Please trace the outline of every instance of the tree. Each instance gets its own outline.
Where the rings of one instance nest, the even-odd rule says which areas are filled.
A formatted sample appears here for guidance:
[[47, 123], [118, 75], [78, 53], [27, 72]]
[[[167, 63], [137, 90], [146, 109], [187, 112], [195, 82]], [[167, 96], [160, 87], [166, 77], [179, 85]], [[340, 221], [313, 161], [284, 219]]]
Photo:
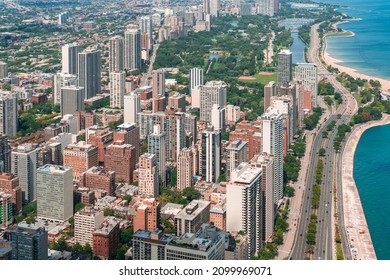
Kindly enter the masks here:
[[295, 194], [295, 190], [294, 188], [290, 186], [286, 186], [285, 191], [285, 196], [289, 197], [293, 197]]
[[121, 198], [125, 200], [128, 202], [130, 202], [132, 200], [132, 196], [130, 195], [126, 195]]
[[92, 254], [92, 249], [89, 243], [86, 243], [83, 248], [83, 252], [87, 254]]
[[129, 248], [125, 245], [122, 245], [119, 249], [117, 253], [116, 259], [119, 260], [123, 260], [125, 259], [125, 255], [128, 249]]
[[177, 170], [175, 169], [173, 169], [171, 173], [170, 181], [170, 185], [171, 187], [175, 187], [177, 183]]
[[278, 245], [282, 245], [283, 243], [284, 236], [283, 238], [283, 232], [279, 230], [277, 231], [275, 231], [273, 235], [273, 242]]
[[126, 244], [130, 243], [130, 242], [132, 239], [133, 233], [134, 235], [134, 231], [133, 227], [130, 227], [126, 229], [121, 231], [120, 240], [120, 241], [122, 244]]
[[324, 148], [320, 148], [319, 152], [319, 156], [323, 157], [324, 155], [325, 157], [326, 150]]
[[195, 199], [200, 199], [201, 197], [201, 196], [200, 192], [195, 189], [196, 188], [190, 187], [188, 188], [184, 188], [182, 192], [183, 196], [185, 196], [188, 201], [191, 201]]
[[11, 89], [11, 85], [7, 83], [5, 83], [4, 85], [3, 83], [2, 89], [8, 91], [12, 90]]
[[113, 216], [115, 215], [114, 210], [110, 208], [106, 208], [105, 210], [104, 208], [103, 214], [104, 212], [104, 216]]
[[81, 202], [80, 202], [74, 205], [74, 213], [75, 213], [84, 208], [84, 204]]
[[84, 252], [83, 251], [83, 247], [78, 241], [72, 248], [72, 253], [76, 254]]

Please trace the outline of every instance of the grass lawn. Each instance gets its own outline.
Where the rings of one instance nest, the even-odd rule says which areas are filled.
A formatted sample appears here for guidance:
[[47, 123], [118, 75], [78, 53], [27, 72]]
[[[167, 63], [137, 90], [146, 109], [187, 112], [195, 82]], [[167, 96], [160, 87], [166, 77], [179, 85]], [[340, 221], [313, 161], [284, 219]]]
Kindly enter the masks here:
[[253, 76], [251, 76], [255, 78], [256, 79], [250, 80], [240, 80], [248, 83], [259, 82], [265, 85], [269, 83], [270, 81], [274, 81], [277, 82], [277, 74], [276, 72], [271, 75], [261, 75], [258, 73], [257, 73]]
[[362, 96], [359, 94], [353, 94], [353, 95], [356, 100], [358, 104], [359, 109], [362, 105], [363, 105], [361, 101], [362, 100]]

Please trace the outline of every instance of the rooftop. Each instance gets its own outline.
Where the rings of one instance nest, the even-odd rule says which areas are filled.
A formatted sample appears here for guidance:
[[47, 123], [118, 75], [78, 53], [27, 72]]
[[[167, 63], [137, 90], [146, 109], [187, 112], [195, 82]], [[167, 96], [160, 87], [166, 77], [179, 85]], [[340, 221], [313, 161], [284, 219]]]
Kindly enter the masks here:
[[247, 163], [241, 163], [234, 171], [237, 175], [237, 176], [233, 181], [233, 182], [238, 183], [248, 184], [252, 183], [255, 178], [260, 174], [262, 173], [262, 169], [257, 167], [253, 167], [251, 166]]
[[175, 219], [180, 219], [191, 220], [193, 219], [201, 212], [207, 207], [211, 204], [210, 203], [209, 201], [199, 200], [194, 200], [183, 209], [175, 216]]
[[38, 169], [39, 172], [56, 173], [62, 174], [72, 169], [72, 168], [56, 165], [47, 164], [39, 168]]

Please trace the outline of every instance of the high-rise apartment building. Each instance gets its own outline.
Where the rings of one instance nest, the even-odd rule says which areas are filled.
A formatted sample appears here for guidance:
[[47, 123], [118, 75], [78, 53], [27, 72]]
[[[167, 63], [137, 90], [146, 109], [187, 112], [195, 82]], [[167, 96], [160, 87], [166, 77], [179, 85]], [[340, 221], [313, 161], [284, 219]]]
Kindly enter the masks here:
[[240, 108], [241, 107], [232, 105], [228, 104], [230, 105], [226, 105], [226, 123], [231, 124], [235, 124], [240, 118], [241, 110], [240, 112]]
[[193, 175], [195, 175], [193, 172], [194, 168], [193, 167], [194, 156], [192, 150], [188, 148], [183, 148], [180, 152], [177, 163], [177, 188], [178, 190], [182, 190], [186, 188], [191, 187], [193, 183]]
[[127, 29], [125, 32], [124, 51], [124, 57], [125, 61], [124, 65], [125, 69], [133, 70], [136, 69], [140, 69], [141, 67], [141, 37], [140, 30], [136, 27], [132, 27], [131, 29]]
[[262, 240], [263, 240], [261, 227], [262, 209], [262, 172], [261, 168], [253, 167], [247, 163], [241, 163], [232, 174], [231, 179], [226, 188], [227, 200], [227, 231], [232, 232], [244, 231], [248, 236], [248, 255], [250, 258], [256, 255], [262, 248]]
[[106, 149], [113, 141], [113, 133], [108, 126], [101, 126], [95, 125], [86, 129], [86, 135], [87, 143], [92, 145], [98, 148], [98, 158], [99, 162], [104, 162]]
[[160, 203], [153, 197], [143, 197], [137, 196], [130, 202], [130, 206], [135, 209], [135, 215], [133, 219], [133, 226], [135, 231], [142, 230], [146, 230], [151, 231], [157, 229], [159, 225], [160, 207]]
[[218, 104], [221, 107], [225, 107], [227, 98], [227, 87], [225, 83], [221, 81], [211, 81], [200, 87], [200, 120], [202, 121], [211, 122], [211, 112], [214, 104]]
[[6, 135], [1, 135], [0, 133], [0, 170], [1, 172], [10, 173], [11, 166], [11, 162], [10, 158], [11, 152], [10, 146], [8, 142], [8, 136]]
[[74, 180], [79, 180], [82, 173], [94, 166], [98, 166], [98, 148], [82, 141], [81, 141], [76, 144], [71, 144], [65, 147], [63, 154], [64, 156], [64, 166], [71, 167], [73, 168], [73, 176]]
[[231, 176], [231, 174], [237, 167], [239, 165], [243, 162], [247, 162], [248, 160], [248, 143], [244, 141], [238, 140], [233, 140], [226, 148], [226, 170], [227, 180], [230, 180]]
[[110, 37], [109, 46], [109, 72], [120, 72], [124, 70], [124, 40], [122, 36], [115, 36], [111, 38]]
[[79, 60], [78, 53], [78, 46], [75, 42], [71, 44], [67, 44], [63, 46], [62, 47], [62, 73], [67, 74], [77, 74], [78, 72], [78, 58]]
[[31, 144], [25, 144], [17, 147], [17, 149], [11, 152], [11, 173], [12, 173], [19, 177], [19, 184], [22, 190], [23, 194], [23, 200], [24, 204], [30, 203], [36, 199], [36, 181], [37, 159], [37, 151], [33, 148]]
[[152, 48], [153, 36], [152, 30], [153, 32], [152, 25], [152, 17], [149, 15], [145, 16], [140, 17], [139, 22], [139, 28], [142, 34], [147, 34], [148, 38], [148, 44], [146, 49], [149, 50]]
[[152, 133], [148, 135], [148, 153], [151, 154], [155, 154], [158, 166], [159, 175], [160, 181], [160, 185], [161, 183], [164, 187], [166, 184], [166, 158], [167, 160], [166, 153], [166, 138], [167, 140], [166, 134], [163, 130], [162, 132], [161, 129], [159, 125], [154, 125], [153, 127], [153, 131]]
[[100, 166], [98, 167], [93, 167], [82, 173], [80, 180], [80, 186], [90, 189], [101, 190], [105, 190], [108, 195], [113, 196], [115, 195], [115, 181], [116, 175], [115, 171], [108, 170]]
[[[61, 104], [61, 88], [66, 87], [73, 86], [77, 86], [78, 82], [77, 75], [73, 74], [68, 74], [60, 72], [57, 72], [53, 77], [53, 103], [56, 104]], [[83, 95], [83, 99], [84, 101], [84, 97]]]
[[214, 104], [212, 108], [211, 115], [211, 125], [215, 127], [213, 128], [222, 132], [225, 131], [225, 122], [226, 108], [224, 107], [219, 106], [218, 104]]
[[190, 92], [192, 101], [191, 106], [192, 104], [192, 108], [200, 108], [200, 91], [199, 86], [203, 85], [203, 69], [199, 68], [192, 68], [189, 73], [190, 83]]
[[309, 91], [311, 93], [312, 101], [312, 106], [313, 108], [317, 107], [318, 84], [318, 74], [317, 65], [312, 63], [298, 63], [295, 69], [295, 79], [301, 81], [302, 81], [303, 90], [305, 91]]
[[152, 74], [152, 89], [153, 97], [156, 98], [165, 96], [165, 73], [163, 69], [157, 69], [159, 70], [154, 70]]
[[8, 64], [6, 62], [0, 61], [0, 79], [3, 79], [8, 77]]
[[134, 123], [138, 124], [138, 114], [141, 110], [140, 96], [136, 93], [135, 92], [131, 92], [130, 94], [124, 96], [124, 122], [130, 123]]
[[124, 104], [124, 96], [126, 91], [125, 89], [125, 85], [126, 73], [123, 71], [119, 72], [111, 72], [110, 75], [110, 107], [115, 108], [123, 108]]
[[0, 92], [0, 133], [4, 135], [13, 136], [17, 135], [18, 125], [18, 98], [16, 93], [9, 93], [5, 94]]
[[85, 208], [75, 213], [74, 218], [74, 235], [75, 239], [80, 245], [84, 246], [87, 244], [89, 244], [93, 250], [94, 248], [93, 237], [93, 233], [102, 226], [104, 219], [104, 215], [102, 211], [96, 210], [91, 207], [85, 207]]
[[12, 251], [12, 259], [17, 260], [48, 260], [48, 232], [43, 228], [38, 227], [34, 225], [28, 224], [19, 224], [17, 228], [11, 231]]
[[157, 163], [156, 155], [147, 153], [141, 155], [139, 159], [139, 166], [138, 170], [139, 176], [139, 191], [140, 195], [148, 197], [157, 197], [159, 193], [159, 179]]
[[292, 143], [294, 135], [294, 127], [293, 127], [296, 121], [293, 114], [294, 113], [293, 106], [292, 97], [287, 95], [284, 95], [280, 96], [272, 97], [272, 108], [276, 109], [280, 113], [283, 115], [284, 123], [283, 127], [284, 131], [283, 136], [283, 144], [284, 156], [286, 156], [291, 143]]
[[220, 9], [221, 9], [221, 5], [220, 0], [209, 0], [210, 2], [210, 14], [214, 17], [218, 17]]
[[134, 146], [136, 154], [136, 162], [138, 163], [139, 154], [140, 148], [140, 132], [139, 125], [138, 127], [135, 123], [131, 123], [125, 122], [124, 123], [118, 126], [116, 131], [114, 131], [114, 142], [119, 141], [123, 141], [125, 145], [126, 144], [130, 144], [130, 145]]
[[93, 232], [93, 248], [93, 255], [104, 259], [108, 259], [108, 258], [116, 255], [118, 248], [120, 240], [120, 224], [118, 219], [114, 217], [106, 217], [101, 226]]
[[84, 103], [85, 93], [84, 88], [75, 86], [71, 86], [67, 87], [62, 87], [61, 90], [61, 115], [63, 116], [68, 114], [72, 114], [77, 111], [83, 111], [84, 109]]
[[89, 99], [97, 95], [95, 94], [101, 93], [101, 51], [94, 49], [87, 49], [78, 54], [78, 68], [79, 86], [84, 88], [85, 92], [85, 99]]
[[275, 202], [276, 202], [283, 197], [283, 135], [283, 115], [273, 108], [271, 106], [262, 116], [263, 133], [262, 144], [262, 152], [273, 156], [274, 166], [274, 198]]
[[11, 195], [11, 198], [13, 206], [13, 213], [15, 216], [21, 214], [22, 210], [23, 197], [22, 196], [22, 191], [19, 185], [19, 178], [13, 174], [1, 173], [0, 176], [0, 192], [3, 192]]
[[283, 49], [285, 50], [281, 50], [278, 54], [278, 86], [279, 88], [285, 84], [291, 82], [292, 80], [292, 52], [287, 49]]
[[107, 146], [104, 160], [105, 166], [108, 170], [115, 171], [117, 180], [121, 179], [130, 184], [133, 180], [133, 174], [137, 162], [136, 153], [135, 147], [129, 144], [125, 144], [124, 141], [116, 141], [108, 146]]
[[187, 233], [196, 233], [200, 230], [203, 223], [209, 223], [210, 202], [202, 200], [194, 200], [180, 211], [174, 218], [175, 222], [176, 236], [180, 236]]
[[216, 182], [220, 175], [221, 149], [221, 135], [220, 131], [215, 131], [213, 126], [209, 126], [202, 132], [201, 141], [201, 152], [202, 150], [201, 159], [201, 171], [202, 179], [208, 182]]
[[273, 157], [265, 153], [259, 155], [255, 162], [256, 166], [259, 166], [262, 170], [262, 207], [262, 218], [261, 223], [263, 242], [269, 242], [272, 237], [274, 231], [275, 215], [275, 211], [276, 207], [274, 199], [274, 168]]
[[13, 210], [12, 195], [8, 193], [0, 191], [0, 227], [1, 229], [5, 229], [12, 224], [14, 215], [13, 214]]
[[38, 168], [37, 173], [37, 217], [43, 219], [64, 222], [73, 216], [73, 177], [71, 168], [55, 165], [48, 164]]
[[272, 105], [271, 102], [271, 97], [276, 96], [277, 94], [276, 88], [276, 84], [274, 81], [270, 81], [267, 85], [264, 86], [264, 111], [265, 111]]
[[277, 12], [279, 8], [279, 4], [278, 0], [258, 0], [259, 10], [259, 14], [263, 15], [272, 16]]

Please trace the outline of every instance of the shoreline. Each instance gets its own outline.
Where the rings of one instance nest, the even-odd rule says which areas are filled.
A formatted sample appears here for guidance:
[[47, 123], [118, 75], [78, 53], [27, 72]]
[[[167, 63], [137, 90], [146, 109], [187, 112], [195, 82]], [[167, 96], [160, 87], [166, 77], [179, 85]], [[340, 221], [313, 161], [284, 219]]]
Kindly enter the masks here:
[[351, 256], [356, 256], [356, 259], [369, 260], [376, 260], [376, 254], [367, 223], [360, 198], [359, 192], [355, 181], [353, 175], [354, 166], [353, 166], [356, 149], [361, 137], [365, 131], [373, 127], [390, 124], [390, 115], [386, 114], [383, 114], [382, 119], [375, 121], [371, 121], [354, 127], [345, 145], [344, 151], [342, 155], [342, 181], [344, 213], [345, 226], [347, 234], [348, 248], [351, 248]]
[[[329, 65], [333, 67], [333, 68], [337, 68], [340, 72], [344, 72], [349, 75], [355, 78], [359, 78], [368, 80], [376, 80], [380, 82], [381, 84], [382, 90], [386, 91], [390, 91], [390, 80], [383, 79], [378, 77], [372, 76], [359, 72], [359, 70], [349, 67], [341, 65], [343, 61], [335, 58], [331, 56], [327, 50], [328, 45], [327, 38], [328, 37], [325, 33], [324, 38], [324, 43], [325, 45], [323, 49], [322, 47], [322, 57], [326, 65]], [[337, 25], [345, 23], [351, 21], [349, 20], [347, 21], [341, 21], [334, 24], [332, 25], [337, 28]], [[338, 36], [340, 38], [352, 37], [356, 35], [351, 30], [351, 35], [342, 36]], [[336, 38], [337, 36], [332, 36], [334, 37], [329, 37], [332, 38]], [[343, 29], [345, 31], [349, 31], [344, 29]]]

